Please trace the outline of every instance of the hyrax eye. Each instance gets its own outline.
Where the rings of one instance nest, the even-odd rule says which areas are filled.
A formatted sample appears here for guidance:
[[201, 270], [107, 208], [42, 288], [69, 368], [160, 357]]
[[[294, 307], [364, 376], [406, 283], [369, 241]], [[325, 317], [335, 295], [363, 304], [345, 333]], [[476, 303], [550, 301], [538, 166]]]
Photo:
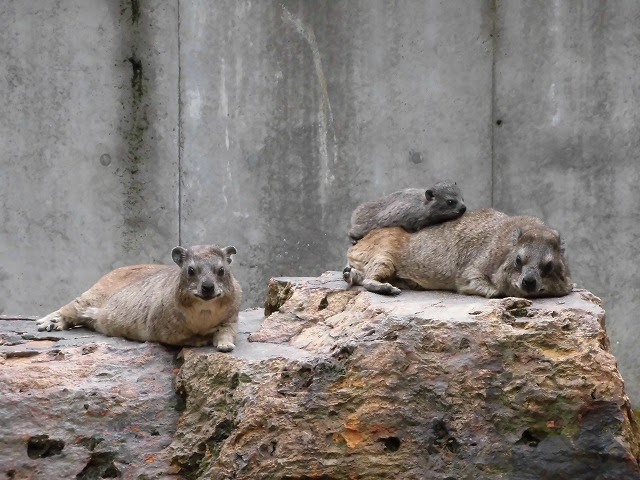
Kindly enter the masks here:
[[223, 276], [225, 273], [225, 269], [224, 267], [220, 267], [218, 270], [218, 276]]
[[446, 201], [447, 205], [450, 206], [454, 206], [457, 202], [454, 200], [449, 199], [449, 200]]
[[520, 256], [518, 254], [515, 259], [515, 263], [516, 267], [521, 267], [522, 265], [522, 260]]
[[188, 270], [188, 275], [191, 276], [195, 275], [195, 271], [194, 267], [190, 266], [189, 265], [187, 272]]
[[543, 268], [543, 272], [544, 274], [548, 274], [552, 272], [554, 265], [552, 261], [550, 261], [546, 263]]

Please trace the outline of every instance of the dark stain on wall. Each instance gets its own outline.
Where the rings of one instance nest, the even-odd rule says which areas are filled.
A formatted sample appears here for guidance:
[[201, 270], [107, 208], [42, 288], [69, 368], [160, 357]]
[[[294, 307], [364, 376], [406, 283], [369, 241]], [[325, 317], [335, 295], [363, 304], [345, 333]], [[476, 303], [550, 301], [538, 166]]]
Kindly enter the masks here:
[[147, 51], [147, 35], [146, 22], [139, 22], [142, 13], [138, 0], [122, 1], [120, 5], [120, 24], [122, 29], [123, 47], [122, 51], [126, 54], [123, 64], [128, 64], [130, 68], [126, 74], [128, 82], [123, 84], [121, 101], [122, 113], [119, 129], [123, 140], [124, 150], [121, 157], [120, 168], [123, 190], [123, 228], [122, 235], [123, 247], [134, 254], [144, 249], [144, 232], [148, 228], [149, 220], [145, 214], [145, 207], [149, 201], [149, 190], [152, 186], [148, 185], [146, 172], [149, 167], [148, 163], [151, 159], [148, 133], [150, 124], [149, 119], [150, 102], [147, 96], [147, 79], [144, 68], [145, 64], [144, 52]]

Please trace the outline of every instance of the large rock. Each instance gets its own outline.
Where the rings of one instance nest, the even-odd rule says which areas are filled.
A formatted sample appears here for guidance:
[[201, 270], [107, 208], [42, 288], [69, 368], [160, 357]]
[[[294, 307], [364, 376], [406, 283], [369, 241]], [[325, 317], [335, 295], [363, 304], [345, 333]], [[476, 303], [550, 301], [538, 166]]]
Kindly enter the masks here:
[[[260, 324], [261, 314], [243, 313], [238, 349], [232, 354], [219, 353], [210, 348], [182, 349], [183, 363], [171, 388], [177, 350], [107, 338], [81, 330], [42, 335], [66, 340], [37, 340], [9, 334], [0, 350], [6, 357], [0, 371], [0, 414], [9, 421], [0, 438], [0, 472], [14, 470], [14, 478], [94, 478], [118, 474], [125, 478], [137, 478], [288, 479], [640, 479], [638, 430], [604, 329], [604, 313], [597, 298], [580, 289], [563, 298], [530, 301], [512, 298], [495, 300], [438, 292], [403, 292], [399, 297], [384, 297], [357, 289], [348, 290], [336, 272], [317, 277], [271, 280], [265, 309], [270, 315]], [[88, 352], [70, 335], [85, 336], [96, 348]], [[101, 469], [97, 477], [85, 473], [98, 463]], [[12, 322], [35, 336], [30, 324]], [[35, 347], [42, 353], [30, 356]]]

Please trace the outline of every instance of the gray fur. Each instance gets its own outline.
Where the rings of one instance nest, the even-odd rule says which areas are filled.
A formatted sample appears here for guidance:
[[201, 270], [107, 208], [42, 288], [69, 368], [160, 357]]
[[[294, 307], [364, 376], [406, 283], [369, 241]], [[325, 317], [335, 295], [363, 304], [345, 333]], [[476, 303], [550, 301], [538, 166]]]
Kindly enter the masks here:
[[381, 198], [361, 204], [354, 211], [351, 218], [351, 228], [348, 235], [354, 242], [362, 238], [369, 232], [377, 228], [399, 226], [410, 232], [415, 232], [427, 226], [457, 218], [465, 212], [466, 208], [460, 189], [455, 182], [443, 181], [435, 184], [432, 188], [426, 189], [410, 188], [395, 192]]
[[483, 209], [468, 213], [458, 219], [429, 227], [412, 234], [398, 228], [378, 229], [350, 248], [348, 254], [348, 266], [343, 273], [345, 280], [354, 285], [361, 285], [373, 292], [387, 294], [399, 294], [398, 286], [424, 289], [449, 290], [492, 298], [505, 296], [532, 297], [560, 296], [568, 294], [572, 287], [564, 244], [558, 232], [545, 225], [539, 218], [524, 216], [508, 216], [492, 209]]

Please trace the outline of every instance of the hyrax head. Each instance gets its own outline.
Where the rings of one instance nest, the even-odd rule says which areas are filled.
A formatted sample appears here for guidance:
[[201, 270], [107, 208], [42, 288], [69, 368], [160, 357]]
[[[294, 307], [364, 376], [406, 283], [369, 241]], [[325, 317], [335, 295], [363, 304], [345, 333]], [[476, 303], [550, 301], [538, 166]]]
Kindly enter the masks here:
[[180, 279], [180, 289], [187, 294], [205, 301], [217, 298], [227, 293], [232, 286], [233, 279], [228, 266], [232, 260], [231, 256], [237, 253], [236, 248], [232, 246], [221, 248], [214, 245], [199, 245], [186, 249], [180, 246], [175, 247], [172, 251], [172, 257], [175, 263], [181, 268]]
[[504, 272], [509, 275], [507, 295], [530, 297], [559, 296], [567, 294], [571, 289], [568, 266], [563, 242], [558, 232], [543, 225], [536, 225], [523, 228], [517, 227], [513, 233], [513, 246], [506, 260], [508, 263]]
[[444, 221], [454, 219], [459, 217], [466, 212], [466, 207], [460, 190], [456, 183], [448, 180], [436, 183], [434, 187], [425, 191], [425, 202], [426, 206], [429, 210], [431, 218], [435, 221]]

